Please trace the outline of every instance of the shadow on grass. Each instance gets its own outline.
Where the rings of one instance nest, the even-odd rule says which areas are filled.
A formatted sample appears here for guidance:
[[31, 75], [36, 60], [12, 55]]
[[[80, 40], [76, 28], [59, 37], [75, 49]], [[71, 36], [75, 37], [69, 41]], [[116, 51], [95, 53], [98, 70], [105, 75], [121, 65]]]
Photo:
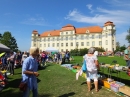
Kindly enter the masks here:
[[75, 93], [73, 92], [69, 92], [71, 93], [64, 94], [60, 96], [57, 97], [69, 97], [75, 95]]
[[42, 67], [40, 66], [38, 67], [38, 71], [43, 70], [50, 66], [54, 66], [50, 64], [46, 64], [48, 65]]
[[38, 97], [52, 97], [52, 95], [50, 94], [41, 94], [43, 95], [38, 95]]
[[15, 79], [11, 81], [10, 80], [4, 89], [8, 88], [9, 87], [14, 88], [18, 88], [19, 85], [22, 79], [21, 78], [19, 79]]
[[12, 90], [6, 90], [8, 91], [3, 91], [0, 93], [0, 97], [22, 97], [22, 92], [15, 92]]

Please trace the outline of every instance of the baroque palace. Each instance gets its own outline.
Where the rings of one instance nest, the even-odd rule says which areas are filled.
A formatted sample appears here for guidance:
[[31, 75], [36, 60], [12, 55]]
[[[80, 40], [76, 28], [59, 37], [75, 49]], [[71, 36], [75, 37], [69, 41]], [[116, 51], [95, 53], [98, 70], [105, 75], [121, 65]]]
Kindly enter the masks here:
[[64, 51], [68, 50], [69, 51], [73, 49], [80, 49], [94, 47], [98, 47], [103, 48], [107, 51], [114, 51], [116, 48], [116, 36], [115, 38], [116, 32], [115, 25], [110, 21], [109, 21], [105, 23], [104, 24], [103, 28], [99, 27], [101, 26], [95, 26], [87, 27], [75, 28], [73, 25], [69, 24], [67, 25], [62, 27], [61, 29], [57, 30], [46, 31], [41, 34], [37, 33], [39, 32], [35, 30], [33, 30], [31, 38], [31, 47], [38, 47], [42, 51], [46, 50], [48, 47], [52, 47], [60, 51]]

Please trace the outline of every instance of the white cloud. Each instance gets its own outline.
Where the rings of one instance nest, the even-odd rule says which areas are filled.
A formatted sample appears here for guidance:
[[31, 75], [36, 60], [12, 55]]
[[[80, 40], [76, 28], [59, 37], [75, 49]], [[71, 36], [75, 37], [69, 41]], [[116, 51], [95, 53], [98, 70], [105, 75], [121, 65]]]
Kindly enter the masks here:
[[92, 13], [93, 12], [92, 5], [93, 4], [88, 4], [86, 5], [91, 12]]
[[93, 16], [91, 16], [85, 15], [81, 13], [76, 9], [73, 9], [75, 10], [69, 12], [69, 14], [64, 18], [66, 19], [78, 22], [89, 23], [93, 24], [97, 24], [102, 25], [104, 23], [109, 20], [112, 21], [116, 24], [121, 25], [125, 24], [129, 24], [130, 17], [130, 13], [129, 15], [130, 11], [128, 10], [109, 10], [101, 8], [98, 7], [95, 11], [94, 10]]
[[115, 6], [122, 7], [126, 8], [130, 6], [130, 0], [111, 0], [111, 3], [110, 0], [104, 0], [105, 2], [111, 5]]
[[21, 23], [29, 25], [34, 25], [43, 26], [47, 26], [47, 24], [44, 19], [45, 18], [40, 17], [36, 18], [32, 17], [33, 18], [26, 19], [25, 21], [21, 22]]
[[124, 33], [116, 34], [116, 42], [119, 42], [121, 47], [122, 46], [125, 44], [127, 47], [128, 45], [128, 41], [126, 39], [126, 35], [128, 35], [128, 32], [122, 32]]

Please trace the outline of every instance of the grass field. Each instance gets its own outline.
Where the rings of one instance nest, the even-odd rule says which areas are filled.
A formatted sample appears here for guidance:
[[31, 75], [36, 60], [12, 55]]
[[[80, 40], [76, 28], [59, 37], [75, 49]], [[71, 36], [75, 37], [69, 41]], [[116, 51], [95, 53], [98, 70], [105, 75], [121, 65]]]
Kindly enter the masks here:
[[[87, 86], [85, 80], [86, 82], [86, 79], [82, 77], [79, 78], [79, 80], [76, 80], [75, 73], [72, 72], [72, 71], [60, 66], [60, 65], [48, 63], [46, 67], [44, 69], [37, 71], [41, 74], [40, 75], [38, 78], [38, 87], [39, 97], [105, 97], [107, 94], [107, 97], [119, 97], [114, 92], [110, 91], [109, 91], [105, 88], [100, 86], [100, 88], [99, 92], [95, 92], [95, 91], [93, 88], [91, 92], [87, 92]], [[2, 92], [0, 92], [0, 97], [22, 97], [22, 92], [19, 91], [18, 86], [21, 80], [21, 68], [17, 68], [19, 69], [15, 69], [15, 75], [13, 76], [8, 76], [9, 82], [7, 86], [6, 86]], [[124, 62], [123, 58], [115, 57], [99, 57], [99, 61], [101, 62], [110, 63], [113, 61], [111, 60], [117, 60], [119, 64], [124, 65], [125, 65], [125, 60]], [[75, 60], [70, 63], [74, 64], [78, 64], [76, 63], [82, 64], [82, 57], [80, 56], [74, 56]], [[123, 77], [122, 75], [122, 81], [129, 81], [129, 78], [125, 73]], [[32, 95], [29, 96], [32, 97]]]

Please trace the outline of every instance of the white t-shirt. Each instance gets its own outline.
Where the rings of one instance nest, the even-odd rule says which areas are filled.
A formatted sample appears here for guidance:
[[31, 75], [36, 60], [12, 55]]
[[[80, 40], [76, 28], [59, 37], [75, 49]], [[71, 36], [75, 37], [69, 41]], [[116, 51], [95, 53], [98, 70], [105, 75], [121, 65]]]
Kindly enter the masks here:
[[98, 60], [96, 55], [93, 54], [93, 56], [88, 56], [86, 53], [85, 57], [86, 65], [88, 71], [92, 72], [93, 71], [97, 71], [97, 66], [96, 68], [95, 60]]

